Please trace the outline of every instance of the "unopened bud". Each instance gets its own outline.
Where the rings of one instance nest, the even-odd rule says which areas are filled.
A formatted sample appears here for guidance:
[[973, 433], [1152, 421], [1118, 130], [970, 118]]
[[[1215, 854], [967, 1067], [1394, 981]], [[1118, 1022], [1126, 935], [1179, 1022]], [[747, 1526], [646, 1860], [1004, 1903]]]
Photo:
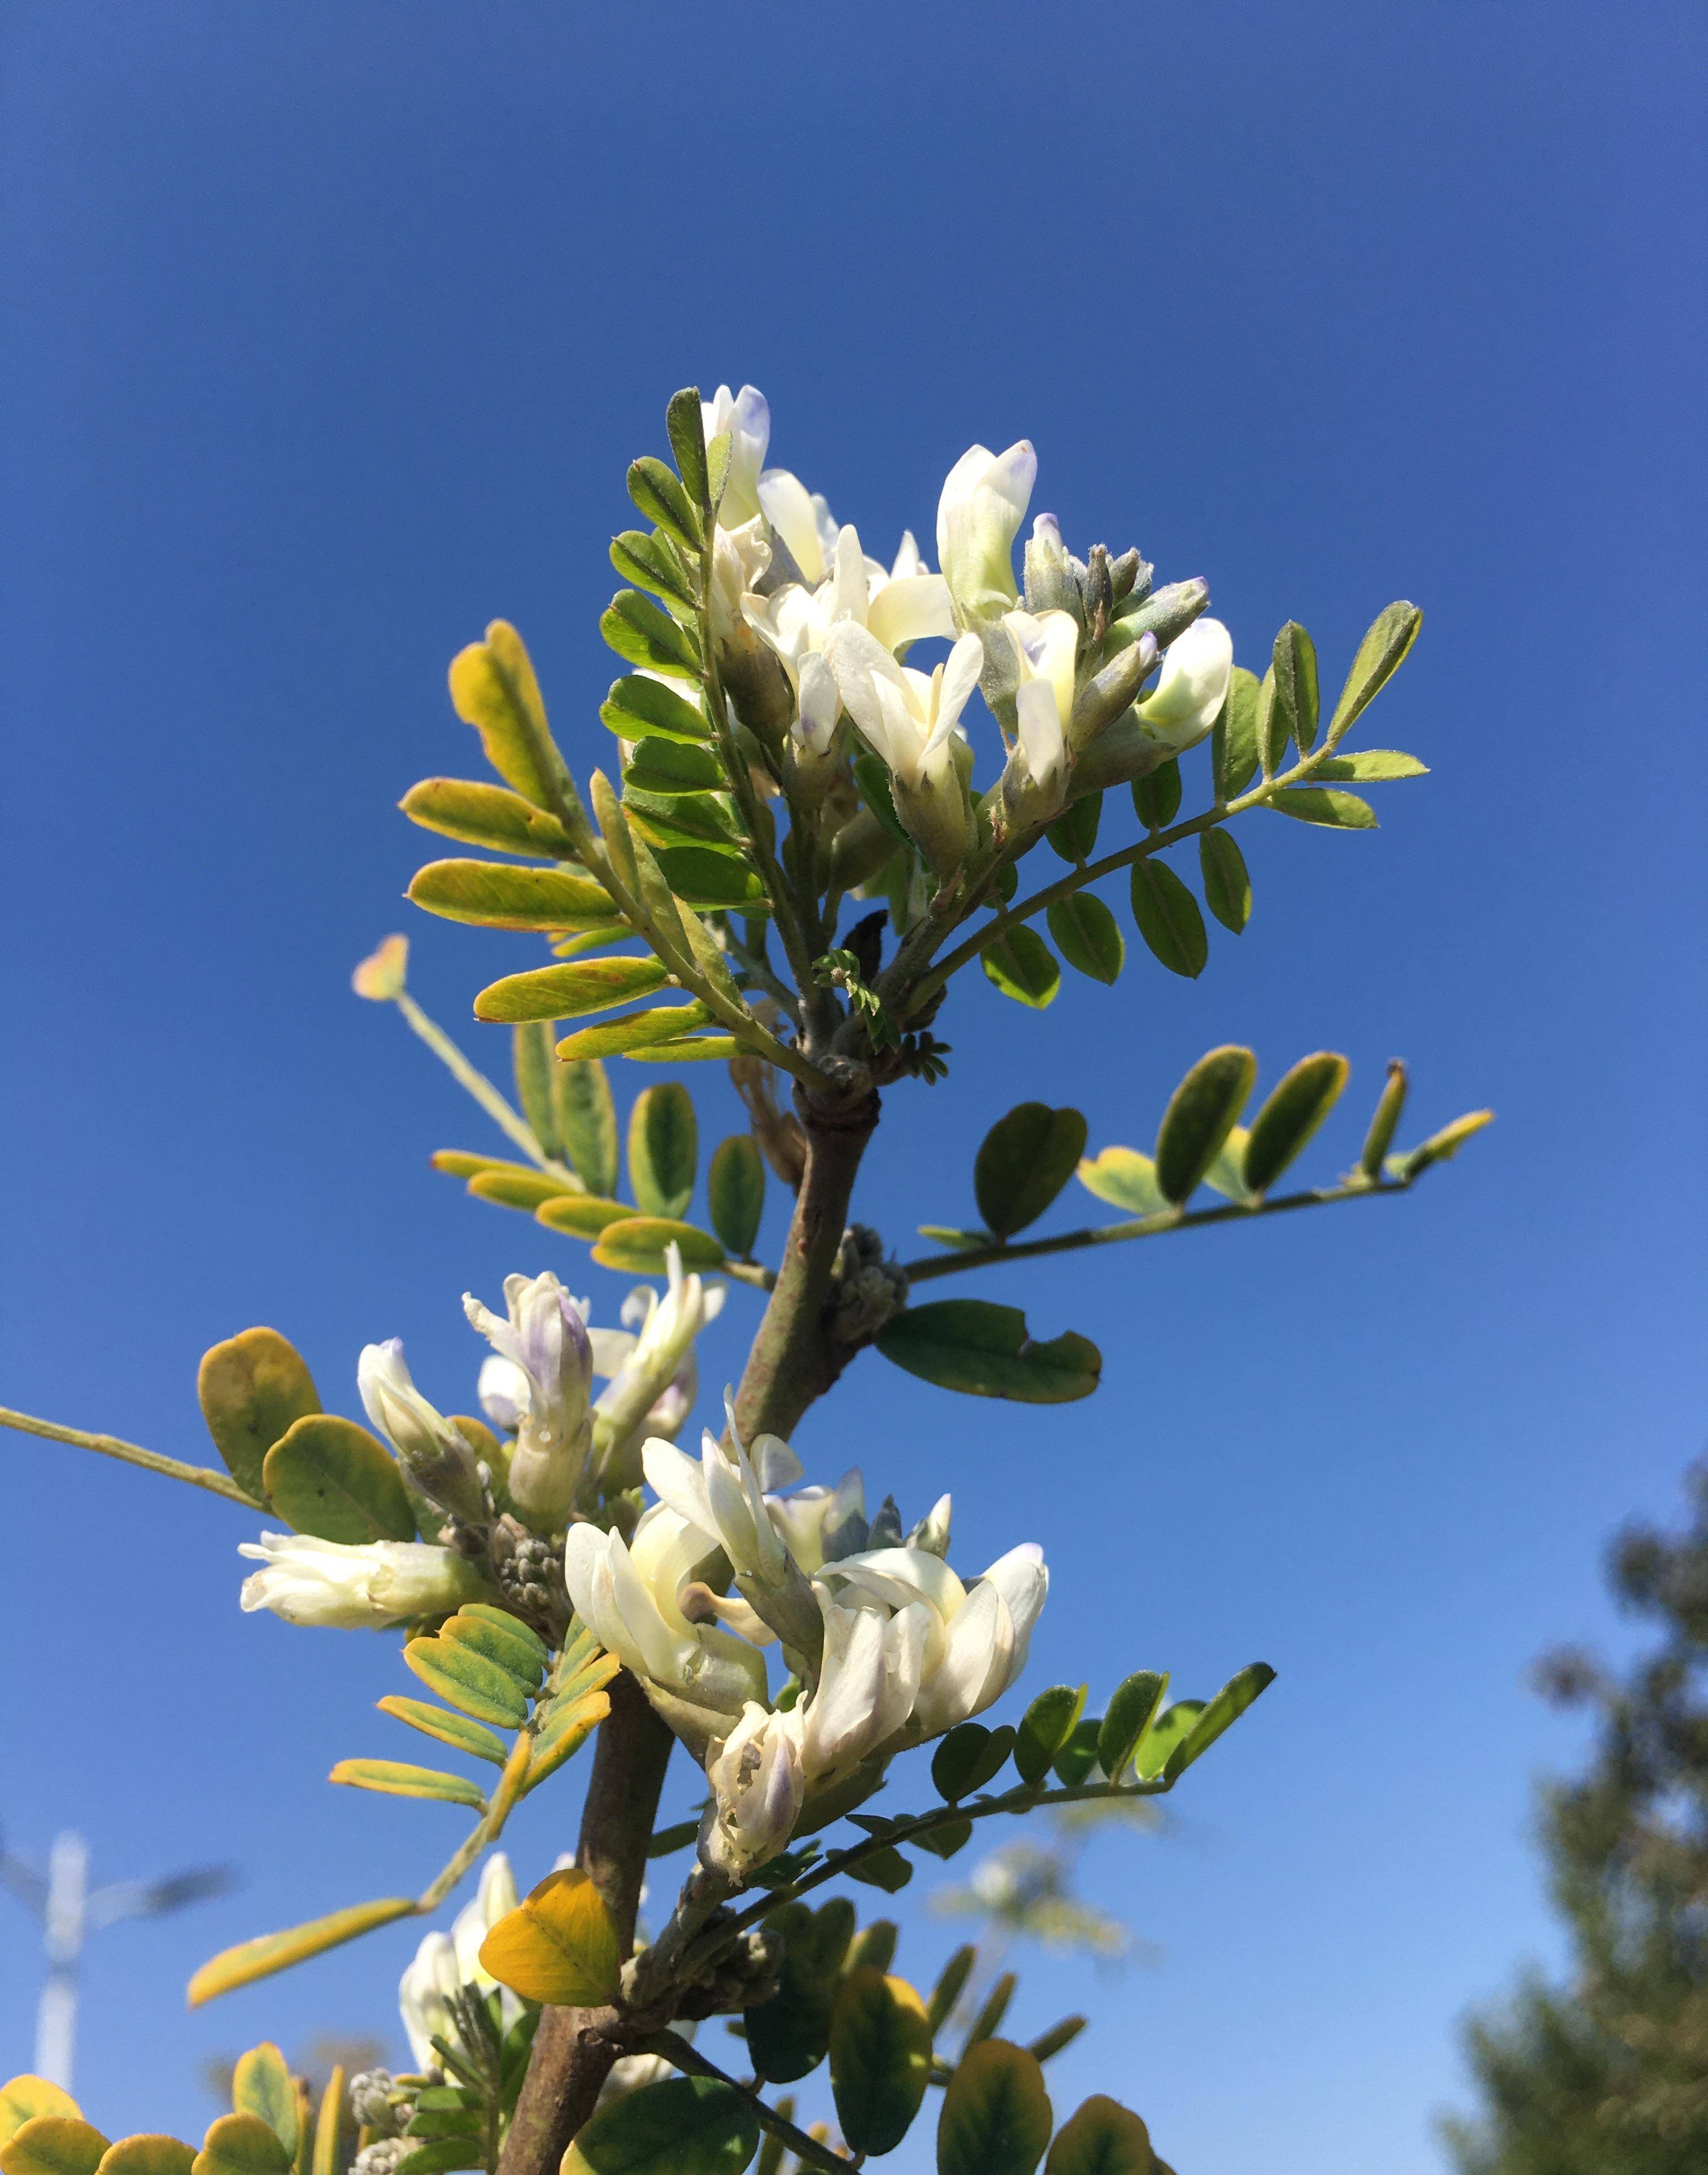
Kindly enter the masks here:
[[1145, 679], [1156, 669], [1160, 653], [1155, 636], [1147, 633], [1136, 643], [1120, 648], [1114, 658], [1082, 689], [1074, 702], [1067, 736], [1070, 747], [1076, 752], [1087, 746], [1133, 703]]
[[1136, 643], [1147, 632], [1154, 636], [1159, 648], [1166, 648], [1202, 614], [1210, 602], [1209, 584], [1201, 577], [1170, 584], [1121, 611], [1109, 626], [1109, 643]]
[[402, 1342], [395, 1338], [363, 1348], [358, 1367], [358, 1389], [369, 1419], [391, 1445], [407, 1477], [434, 1503], [468, 1523], [480, 1523], [487, 1516], [485, 1494], [470, 1444], [452, 1421], [439, 1413], [415, 1386], [404, 1359]]

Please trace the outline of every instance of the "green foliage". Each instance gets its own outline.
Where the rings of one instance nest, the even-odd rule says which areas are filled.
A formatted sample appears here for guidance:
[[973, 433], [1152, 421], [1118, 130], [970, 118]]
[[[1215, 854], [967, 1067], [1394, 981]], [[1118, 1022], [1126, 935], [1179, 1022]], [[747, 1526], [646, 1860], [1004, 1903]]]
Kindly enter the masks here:
[[727, 1136], [714, 1152], [708, 1170], [708, 1205], [713, 1229], [727, 1251], [738, 1259], [749, 1259], [762, 1220], [766, 1184], [764, 1163], [759, 1150], [749, 1135]]
[[881, 2155], [893, 2150], [903, 2139], [923, 2102], [930, 2068], [932, 2031], [924, 2004], [908, 1982], [865, 1965], [849, 1972], [838, 1987], [832, 2009], [828, 2054], [832, 2088], [844, 2138], [856, 2153]]
[[643, 2086], [597, 2113], [583, 2128], [562, 2161], [562, 2175], [740, 2175], [757, 2150], [760, 2128], [751, 2110], [729, 2085], [699, 2077], [681, 2077]]
[[287, 1340], [272, 1329], [258, 1326], [211, 1348], [201, 1361], [197, 1387], [208, 1429], [233, 1478], [258, 1500], [263, 1499], [263, 1466], [267, 1453], [298, 1418], [321, 1412], [320, 1401], [306, 1365]]
[[645, 1217], [679, 1220], [692, 1199], [697, 1165], [697, 1129], [692, 1102], [686, 1088], [673, 1082], [645, 1089], [635, 1102], [630, 1120], [627, 1142], [629, 1178], [637, 1203]]
[[469, 925], [522, 931], [567, 932], [610, 919], [613, 903], [599, 884], [557, 868], [540, 869], [481, 860], [446, 860], [426, 864], [412, 879], [407, 894], [413, 903], [444, 919]]
[[1054, 2115], [1038, 2061], [1022, 2048], [991, 2037], [973, 2047], [960, 2064], [945, 2091], [937, 2134], [937, 2175], [1033, 2175], [1049, 2141]]
[[1125, 960], [1125, 945], [1116, 918], [1103, 902], [1088, 891], [1050, 902], [1045, 912], [1049, 932], [1064, 959], [1077, 971], [1106, 985], [1112, 985], [1119, 979]]
[[1091, 1342], [1071, 1331], [1045, 1343], [1033, 1342], [1022, 1310], [975, 1300], [948, 1300], [907, 1308], [879, 1332], [877, 1348], [887, 1359], [923, 1379], [963, 1392], [1037, 1403], [1055, 1403], [1086, 1397], [1095, 1388], [1102, 1368], [1101, 1354]]
[[1335, 1053], [1320, 1052], [1299, 1060], [1270, 1093], [1252, 1121], [1243, 1160], [1243, 1178], [1247, 1187], [1256, 1195], [1267, 1191], [1309, 1143], [1343, 1091], [1350, 1070], [1347, 1059]]
[[1087, 1128], [1082, 1113], [1034, 1102], [1018, 1104], [989, 1131], [978, 1152], [974, 1169], [974, 1192], [986, 1229], [1004, 1239], [1033, 1223], [1048, 1208], [1071, 1177], [1083, 1152]]
[[581, 1063], [557, 1063], [552, 1076], [556, 1126], [572, 1169], [593, 1196], [609, 1196], [615, 1191], [618, 1173], [618, 1136], [614, 1102], [605, 1066], [595, 1060]]
[[986, 945], [979, 954], [986, 976], [1000, 992], [1034, 1009], [1044, 1009], [1055, 998], [1060, 984], [1060, 969], [1043, 940], [1027, 925], [1020, 923]]
[[1174, 1091], [1159, 1129], [1155, 1150], [1155, 1180], [1165, 1201], [1182, 1205], [1204, 1178], [1236, 1122], [1255, 1082], [1256, 1060], [1250, 1050], [1226, 1044], [1201, 1057]]
[[1197, 903], [1177, 873], [1157, 859], [1148, 859], [1134, 863], [1131, 881], [1132, 911], [1141, 935], [1156, 958], [1170, 971], [1187, 979], [1196, 979], [1208, 961], [1207, 938]]
[[268, 1452], [263, 1466], [263, 1483], [269, 1503], [294, 1531], [344, 1543], [412, 1540], [417, 1527], [397, 1464], [377, 1439], [354, 1422], [317, 1412], [296, 1420]]

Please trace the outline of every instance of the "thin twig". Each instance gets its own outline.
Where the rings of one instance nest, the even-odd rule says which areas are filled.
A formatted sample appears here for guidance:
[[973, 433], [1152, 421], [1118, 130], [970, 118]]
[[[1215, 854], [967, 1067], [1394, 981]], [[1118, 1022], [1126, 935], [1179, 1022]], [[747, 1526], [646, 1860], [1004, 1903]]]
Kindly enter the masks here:
[[556, 1175], [569, 1175], [565, 1168], [545, 1155], [531, 1128], [493, 1083], [469, 1060], [447, 1033], [429, 1017], [406, 990], [400, 990], [393, 1001], [411, 1028], [447, 1067], [459, 1083], [534, 1164]]
[[171, 1458], [107, 1435], [87, 1432], [0, 1407], [0, 1426], [81, 1447], [181, 1481], [258, 1511], [267, 1507], [251, 1495], [225, 1473]]
[[678, 2034], [666, 2029], [636, 2042], [638, 2050], [659, 2054], [686, 2074], [700, 2075], [724, 2084], [748, 2106], [762, 2128], [772, 2133], [805, 2164], [824, 2170], [830, 2175], [846, 2175], [850, 2165], [849, 2159], [831, 2151], [773, 2109], [759, 2095], [716, 2065]]
[[903, 1266], [903, 1272], [911, 1284], [969, 1269], [1026, 1259], [1351, 1200], [1402, 1193], [1414, 1182], [1413, 1179], [1378, 1180], [1302, 1191], [1279, 1198], [1229, 1202], [1222, 1207], [1185, 1213], [1169, 1208], [1143, 1218], [1099, 1227], [1087, 1227], [1054, 1237], [1014, 1243], [996, 1243], [926, 1257]]

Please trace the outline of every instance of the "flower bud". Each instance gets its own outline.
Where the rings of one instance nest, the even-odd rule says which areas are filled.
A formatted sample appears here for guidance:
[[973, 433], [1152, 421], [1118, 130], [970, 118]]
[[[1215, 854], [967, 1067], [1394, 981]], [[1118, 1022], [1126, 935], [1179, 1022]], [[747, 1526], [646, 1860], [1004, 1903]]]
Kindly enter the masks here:
[[1084, 604], [1081, 578], [1086, 569], [1065, 550], [1055, 515], [1047, 513], [1036, 517], [1023, 556], [1023, 593], [1028, 612], [1039, 615], [1055, 609], [1067, 611], [1079, 625], [1084, 622]]
[[485, 1581], [472, 1562], [447, 1549], [419, 1543], [338, 1543], [308, 1535], [263, 1532], [259, 1542], [240, 1544], [239, 1554], [266, 1566], [243, 1581], [240, 1603], [246, 1613], [267, 1608], [290, 1624], [320, 1628], [383, 1628], [415, 1617], [451, 1614], [464, 1602], [490, 1597]]
[[452, 1937], [436, 1930], [425, 1936], [399, 1983], [399, 2010], [418, 2070], [429, 2073], [441, 2067], [441, 2057], [431, 2042], [436, 2036], [456, 2044], [458, 2037], [449, 2006], [450, 1999], [458, 1992], [463, 1982]]
[[487, 1338], [497, 1353], [519, 1369], [527, 1387], [527, 1409], [520, 1418], [507, 1478], [508, 1491], [518, 1512], [535, 1532], [549, 1532], [565, 1524], [575, 1500], [593, 1435], [589, 1404], [593, 1357], [583, 1310], [563, 1288], [556, 1276], [548, 1271], [532, 1279], [513, 1274], [504, 1282], [508, 1319], [502, 1321], [470, 1294], [464, 1294], [464, 1310], [472, 1326]]
[[1067, 733], [1069, 746], [1077, 754], [1133, 703], [1145, 679], [1155, 670], [1159, 653], [1155, 637], [1147, 632], [1136, 643], [1120, 648], [1114, 658], [1081, 690], [1074, 702]]
[[702, 1822], [698, 1853], [706, 1868], [740, 1883], [785, 1847], [801, 1811], [805, 1787], [800, 1746], [801, 1718], [798, 1711], [773, 1712], [751, 1700], [729, 1737], [712, 1748], [705, 1765], [714, 1798]]
[[1166, 648], [1204, 612], [1209, 603], [1209, 586], [1202, 578], [1196, 578], [1168, 585], [1122, 611], [1110, 622], [1104, 654], [1110, 655], [1118, 647], [1140, 642], [1147, 632], [1154, 636], [1158, 645]]
[[[679, 1249], [673, 1243], [666, 1248], [667, 1290], [661, 1299], [651, 1287], [643, 1287], [636, 1295], [644, 1310], [640, 1333], [632, 1351], [594, 1407], [594, 1438], [602, 1472], [612, 1472], [660, 1402], [689, 1388], [696, 1338], [722, 1310], [724, 1287], [706, 1284], [698, 1275], [684, 1276]], [[651, 1432], [675, 1435], [688, 1415], [686, 1405], [671, 1424], [669, 1410], [653, 1424]]]
[[363, 1348], [358, 1366], [358, 1391], [371, 1424], [389, 1442], [407, 1476], [425, 1495], [456, 1517], [472, 1524], [484, 1522], [489, 1513], [473, 1450], [455, 1424], [437, 1412], [414, 1385], [404, 1360], [401, 1340], [393, 1338]]
[[976, 444], [955, 464], [942, 488], [937, 517], [938, 563], [953, 598], [958, 624], [996, 617], [1017, 599], [1011, 555], [1036, 479], [1037, 457], [1029, 442], [1022, 440], [999, 456]]

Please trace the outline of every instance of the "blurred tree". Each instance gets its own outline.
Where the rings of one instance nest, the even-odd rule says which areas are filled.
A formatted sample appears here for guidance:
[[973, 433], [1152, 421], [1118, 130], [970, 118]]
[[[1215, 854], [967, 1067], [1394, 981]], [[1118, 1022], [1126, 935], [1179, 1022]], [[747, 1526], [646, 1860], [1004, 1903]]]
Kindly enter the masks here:
[[1708, 2164], [1708, 1464], [1688, 1476], [1691, 1524], [1676, 1535], [1635, 1527], [1619, 1535], [1610, 1554], [1610, 1583], [1623, 1606], [1661, 1627], [1662, 1642], [1620, 1676], [1573, 1650], [1548, 1657], [1537, 1673], [1543, 1695], [1559, 1705], [1590, 1708], [1599, 1724], [1592, 1762], [1579, 1781], [1550, 1785], [1543, 1795], [1542, 1830], [1555, 1899], [1568, 1926], [1575, 1959], [1570, 1981], [1557, 1988], [1534, 1976], [1521, 1985], [1506, 2011], [1472, 2020], [1467, 2045], [1485, 2104], [1479, 2120], [1445, 2123], [1443, 2134], [1463, 2175], [1699, 2175]]

